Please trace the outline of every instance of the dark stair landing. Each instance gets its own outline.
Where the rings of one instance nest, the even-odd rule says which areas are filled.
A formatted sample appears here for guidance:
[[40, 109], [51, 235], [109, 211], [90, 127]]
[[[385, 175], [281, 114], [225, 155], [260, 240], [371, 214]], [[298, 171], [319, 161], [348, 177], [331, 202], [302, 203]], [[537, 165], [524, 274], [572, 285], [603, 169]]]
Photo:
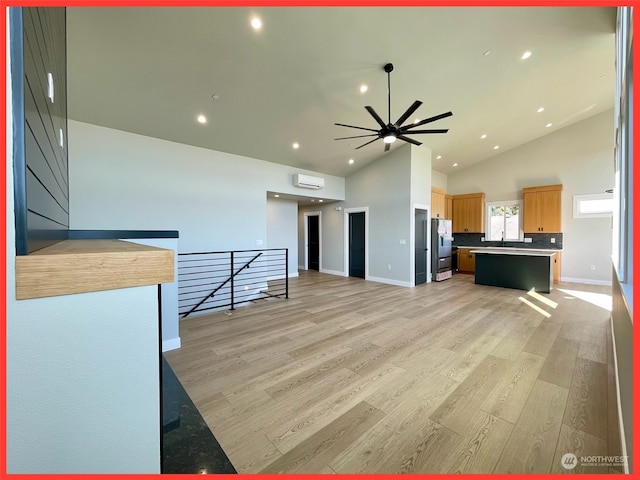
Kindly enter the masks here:
[[162, 461], [161, 472], [165, 474], [232, 474], [237, 472], [222, 449], [166, 360], [162, 356], [162, 415], [163, 419], [162, 436]]

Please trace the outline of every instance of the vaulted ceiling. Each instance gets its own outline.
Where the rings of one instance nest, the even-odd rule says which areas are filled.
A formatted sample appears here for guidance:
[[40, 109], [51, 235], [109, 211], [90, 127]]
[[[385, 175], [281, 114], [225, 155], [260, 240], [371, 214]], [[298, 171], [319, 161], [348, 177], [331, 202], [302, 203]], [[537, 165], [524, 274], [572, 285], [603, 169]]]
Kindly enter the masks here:
[[[376, 129], [378, 125], [363, 106], [370, 105], [387, 121], [387, 77], [382, 67], [390, 61], [395, 67], [391, 75], [391, 118], [394, 122], [416, 99], [424, 102], [406, 123], [452, 110], [453, 116], [423, 126], [427, 128], [449, 128], [448, 134], [412, 136], [433, 151], [433, 169], [446, 173], [461, 169], [613, 107], [615, 71], [614, 56], [616, 9], [588, 7], [321, 7], [233, 8], [229, 7], [101, 8], [68, 8], [68, 110], [70, 119], [343, 177], [384, 155], [381, 139], [360, 149], [355, 148], [369, 139], [337, 140], [333, 138], [369, 133], [334, 125], [342, 123]], [[249, 22], [258, 16], [262, 22], [261, 29], [253, 29]], [[396, 140], [391, 150], [407, 144]], [[198, 115], [206, 116], [206, 124], [197, 122]], [[369, 86], [365, 93], [359, 92], [362, 84]]]

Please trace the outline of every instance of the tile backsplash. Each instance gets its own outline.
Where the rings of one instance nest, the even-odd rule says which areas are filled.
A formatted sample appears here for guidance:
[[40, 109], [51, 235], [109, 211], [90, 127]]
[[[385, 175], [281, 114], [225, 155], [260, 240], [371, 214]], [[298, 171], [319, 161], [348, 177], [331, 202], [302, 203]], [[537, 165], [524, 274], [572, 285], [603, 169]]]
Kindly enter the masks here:
[[[553, 249], [561, 250], [563, 242], [563, 233], [529, 233], [524, 235], [525, 238], [531, 238], [531, 243], [507, 241], [506, 242], [496, 241], [482, 241], [481, 239], [486, 234], [478, 233], [454, 233], [453, 246], [486, 247], [496, 247], [500, 246], [527, 249]], [[551, 238], [555, 238], [555, 243], [551, 243]]]

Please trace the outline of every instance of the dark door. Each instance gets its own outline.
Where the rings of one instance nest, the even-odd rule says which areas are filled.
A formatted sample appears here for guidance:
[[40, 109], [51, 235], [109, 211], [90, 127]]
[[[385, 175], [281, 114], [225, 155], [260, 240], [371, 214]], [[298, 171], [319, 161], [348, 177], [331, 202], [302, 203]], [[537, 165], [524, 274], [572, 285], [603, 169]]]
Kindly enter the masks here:
[[319, 271], [319, 216], [307, 216], [307, 229], [308, 243], [307, 247], [308, 261], [308, 269]]
[[426, 283], [427, 279], [427, 260], [428, 248], [427, 229], [429, 220], [427, 211], [423, 210], [415, 210], [415, 285]]
[[349, 276], [365, 278], [365, 212], [349, 213]]

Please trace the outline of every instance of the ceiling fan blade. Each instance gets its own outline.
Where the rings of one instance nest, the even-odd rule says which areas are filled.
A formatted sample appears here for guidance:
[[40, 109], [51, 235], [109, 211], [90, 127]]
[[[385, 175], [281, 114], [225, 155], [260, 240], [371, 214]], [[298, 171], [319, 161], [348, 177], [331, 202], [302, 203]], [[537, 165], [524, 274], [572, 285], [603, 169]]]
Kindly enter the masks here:
[[385, 146], [384, 151], [386, 152], [390, 150], [390, 145], [389, 143], [385, 143]]
[[405, 131], [411, 128], [419, 126], [451, 116], [452, 116], [452, 112], [447, 112], [442, 114], [434, 116], [413, 124], [405, 126], [400, 128], [401, 131]]
[[384, 122], [371, 106], [365, 106], [365, 108], [374, 118], [381, 127], [385, 128], [386, 124]]
[[358, 149], [359, 149], [373, 142], [374, 142], [379, 139], [379, 137], [377, 138], [372, 140], [364, 144], [357, 147], [355, 148]]
[[397, 138], [405, 141], [409, 143], [411, 143], [415, 145], [422, 145], [422, 143], [412, 139], [403, 135], [398, 135]]
[[359, 138], [370, 137], [374, 136], [378, 136], [378, 134], [371, 134], [367, 135], [354, 136], [335, 138], [334, 140], [350, 139]]
[[367, 128], [350, 125], [338, 123], [335, 123], [334, 125], [346, 127], [359, 129], [368, 131], [377, 132], [378, 132], [378, 130]]
[[406, 135], [411, 134], [421, 134], [442, 133], [447, 133], [449, 129], [432, 129], [428, 130], [408, 130], [401, 132]]
[[417, 100], [407, 109], [407, 111], [396, 121], [395, 125], [396, 127], [400, 127], [415, 111], [422, 103], [421, 101]]

